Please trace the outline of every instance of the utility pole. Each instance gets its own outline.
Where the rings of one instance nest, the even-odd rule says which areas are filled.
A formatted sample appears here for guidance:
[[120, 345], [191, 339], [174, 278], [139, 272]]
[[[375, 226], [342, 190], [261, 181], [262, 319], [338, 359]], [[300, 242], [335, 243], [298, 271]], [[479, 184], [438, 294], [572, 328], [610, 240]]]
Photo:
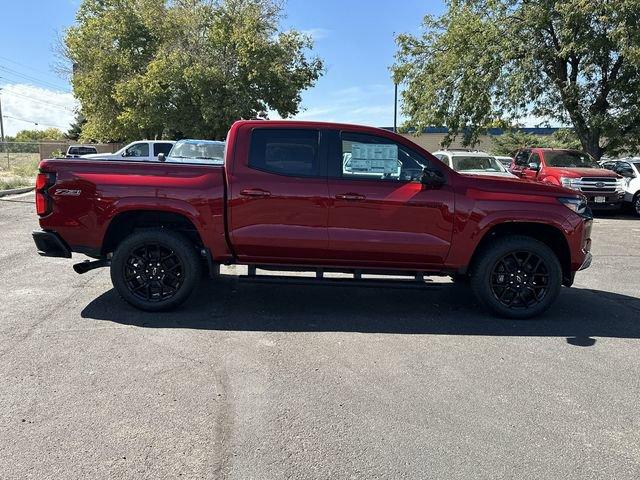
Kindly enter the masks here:
[[[4, 129], [2, 112], [2, 108], [1, 95], [0, 98], [0, 139], [3, 144], [5, 140], [4, 133]], [[1, 91], [3, 89], [0, 89], [0, 93]]]
[[[1, 98], [1, 94], [0, 97], [0, 144], [5, 151], [6, 151], [7, 157], [7, 168], [10, 168], [9, 151], [8, 146], [5, 142], [4, 129], [3, 118], [2, 109]], [[2, 89], [0, 87], [0, 93]]]

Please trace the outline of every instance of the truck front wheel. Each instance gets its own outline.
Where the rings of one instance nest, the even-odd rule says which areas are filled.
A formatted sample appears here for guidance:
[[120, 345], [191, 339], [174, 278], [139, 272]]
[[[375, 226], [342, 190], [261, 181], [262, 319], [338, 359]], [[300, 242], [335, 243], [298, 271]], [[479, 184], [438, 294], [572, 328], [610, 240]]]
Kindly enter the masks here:
[[168, 310], [184, 302], [191, 294], [197, 285], [201, 275], [201, 264], [194, 245], [178, 233], [165, 230], [148, 230], [132, 234], [122, 241], [114, 253], [111, 264], [111, 277], [113, 285], [122, 298], [137, 308], [148, 311], [161, 311]]
[[471, 277], [471, 287], [478, 300], [487, 308], [500, 316], [518, 319], [530, 318], [547, 310], [557, 297], [560, 291], [562, 280], [562, 271], [560, 263], [554, 252], [545, 244], [535, 239], [524, 236], [511, 236], [498, 239], [478, 254], [481, 256], [473, 267]]

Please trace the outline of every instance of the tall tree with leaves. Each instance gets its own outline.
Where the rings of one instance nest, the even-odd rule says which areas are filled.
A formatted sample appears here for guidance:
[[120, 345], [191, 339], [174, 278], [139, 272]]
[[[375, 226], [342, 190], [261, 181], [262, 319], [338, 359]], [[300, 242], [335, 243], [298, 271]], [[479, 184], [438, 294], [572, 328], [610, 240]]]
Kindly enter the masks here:
[[512, 123], [527, 115], [533, 115], [572, 126], [583, 149], [595, 157], [640, 148], [640, 2], [636, 0], [448, 0], [446, 12], [441, 16], [426, 16], [423, 22], [424, 32], [420, 35], [400, 35], [397, 39], [399, 49], [393, 71], [396, 81], [405, 84], [403, 107], [411, 126], [419, 128], [432, 125], [446, 125], [451, 130], [447, 142], [462, 134], [466, 144], [473, 144], [483, 130], [498, 118]]
[[137, 138], [182, 137], [223, 138], [234, 119], [257, 117], [263, 111], [274, 110], [284, 118], [299, 112], [302, 91], [314, 84], [323, 71], [322, 60], [309, 55], [313, 43], [310, 37], [295, 31], [281, 31], [279, 27], [282, 14], [280, 3], [275, 0], [141, 0], [84, 0], [77, 13], [76, 24], [65, 33], [65, 53], [74, 66], [72, 84], [87, 122], [83, 127], [83, 135], [100, 140], [127, 140]]
[[83, 127], [86, 122], [86, 120], [80, 111], [76, 111], [75, 120], [70, 126], [68, 131], [64, 135], [66, 139], [72, 140], [76, 141], [79, 140], [82, 135], [82, 131]]

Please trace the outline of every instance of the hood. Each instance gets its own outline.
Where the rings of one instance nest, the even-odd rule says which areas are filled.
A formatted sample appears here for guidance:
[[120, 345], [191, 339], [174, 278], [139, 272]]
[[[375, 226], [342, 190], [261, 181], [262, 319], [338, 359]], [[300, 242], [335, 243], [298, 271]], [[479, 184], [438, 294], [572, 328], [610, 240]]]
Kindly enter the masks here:
[[556, 167], [546, 167], [549, 168], [553, 168], [555, 175], [565, 177], [571, 178], [590, 177], [608, 177], [617, 178], [618, 176], [615, 172], [606, 169], [600, 168], [578, 168]]
[[491, 192], [521, 195], [529, 195], [553, 197], [575, 197], [580, 195], [579, 192], [560, 186], [548, 183], [514, 177], [486, 175], [459, 175], [458, 180], [460, 186], [464, 188]]

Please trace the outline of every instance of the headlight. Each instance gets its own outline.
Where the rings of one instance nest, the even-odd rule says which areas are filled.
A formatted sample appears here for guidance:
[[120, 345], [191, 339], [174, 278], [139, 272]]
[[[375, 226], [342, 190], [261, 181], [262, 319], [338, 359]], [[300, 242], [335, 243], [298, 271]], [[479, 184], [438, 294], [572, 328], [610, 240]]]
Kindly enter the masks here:
[[628, 181], [626, 181], [630, 179], [620, 178], [618, 179], [616, 179], [616, 192], [621, 193], [624, 191], [625, 186], [629, 185], [628, 184]]
[[573, 184], [579, 181], [581, 179], [566, 177], [560, 177], [560, 181], [562, 186], [566, 188], [573, 189], [577, 189], [577, 187]]
[[588, 211], [587, 200], [585, 196], [581, 196], [577, 198], [573, 197], [562, 197], [557, 199], [559, 202], [576, 213], [582, 216], [588, 216]]

